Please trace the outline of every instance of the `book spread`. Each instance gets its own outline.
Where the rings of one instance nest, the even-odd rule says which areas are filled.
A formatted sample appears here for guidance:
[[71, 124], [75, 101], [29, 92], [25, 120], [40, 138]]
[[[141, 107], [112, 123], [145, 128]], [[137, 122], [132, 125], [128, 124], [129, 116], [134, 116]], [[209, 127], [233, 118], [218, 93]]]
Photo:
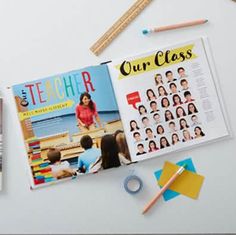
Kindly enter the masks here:
[[181, 150], [226, 137], [229, 133], [221, 100], [210, 57], [205, 39], [201, 38], [163, 48], [159, 48], [150, 52], [131, 57], [115, 60], [107, 64], [92, 66], [62, 74], [13, 86], [13, 92], [28, 158], [28, 163], [32, 188], [38, 187], [67, 179], [75, 178], [88, 173], [95, 173], [105, 169], [116, 167], [151, 158], [157, 158], [161, 155]]

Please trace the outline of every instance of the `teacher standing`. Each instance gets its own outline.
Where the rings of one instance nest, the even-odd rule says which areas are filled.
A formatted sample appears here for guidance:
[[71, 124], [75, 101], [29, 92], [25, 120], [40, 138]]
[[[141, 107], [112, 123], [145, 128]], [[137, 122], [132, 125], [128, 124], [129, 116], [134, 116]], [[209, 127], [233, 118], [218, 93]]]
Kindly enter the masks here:
[[76, 116], [80, 130], [84, 132], [88, 131], [93, 130], [96, 128], [96, 124], [94, 120], [95, 119], [99, 127], [101, 127], [101, 122], [97, 111], [95, 102], [92, 101], [91, 96], [89, 93], [85, 92], [81, 94], [80, 98], [80, 102], [76, 107]]

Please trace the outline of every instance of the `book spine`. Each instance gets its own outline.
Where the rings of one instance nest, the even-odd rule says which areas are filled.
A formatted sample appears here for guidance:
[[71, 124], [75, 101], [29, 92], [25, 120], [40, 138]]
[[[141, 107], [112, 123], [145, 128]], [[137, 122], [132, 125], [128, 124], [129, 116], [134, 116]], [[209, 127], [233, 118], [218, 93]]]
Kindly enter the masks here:
[[3, 125], [2, 121], [3, 119], [3, 100], [4, 99], [0, 98], [0, 175], [1, 173], [0, 178], [0, 191], [2, 187], [2, 152], [3, 148], [2, 143], [3, 145], [2, 140], [2, 131], [3, 127], [2, 129]]

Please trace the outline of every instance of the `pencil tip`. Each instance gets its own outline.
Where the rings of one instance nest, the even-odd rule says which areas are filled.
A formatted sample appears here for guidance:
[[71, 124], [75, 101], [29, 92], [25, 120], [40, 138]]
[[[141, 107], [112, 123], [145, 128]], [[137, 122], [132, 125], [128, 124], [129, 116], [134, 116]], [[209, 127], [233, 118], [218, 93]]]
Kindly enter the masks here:
[[206, 24], [208, 21], [208, 19], [206, 19], [205, 22]]
[[143, 216], [147, 211], [145, 208], [142, 212]]

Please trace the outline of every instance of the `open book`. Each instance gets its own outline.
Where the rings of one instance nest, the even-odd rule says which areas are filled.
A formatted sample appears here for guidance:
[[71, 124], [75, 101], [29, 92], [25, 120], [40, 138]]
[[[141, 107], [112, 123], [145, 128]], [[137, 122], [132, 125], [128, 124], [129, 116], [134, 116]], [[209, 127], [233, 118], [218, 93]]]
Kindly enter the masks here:
[[50, 77], [12, 86], [27, 153], [32, 188], [75, 177], [88, 173], [95, 173], [107, 168], [117, 167], [150, 158], [157, 158], [161, 155], [180, 150], [228, 136], [229, 133], [223, 109], [207, 44], [203, 38], [194, 40], [163, 48], [158, 48], [153, 51], [124, 59], [114, 60], [110, 63], [93, 66]]

